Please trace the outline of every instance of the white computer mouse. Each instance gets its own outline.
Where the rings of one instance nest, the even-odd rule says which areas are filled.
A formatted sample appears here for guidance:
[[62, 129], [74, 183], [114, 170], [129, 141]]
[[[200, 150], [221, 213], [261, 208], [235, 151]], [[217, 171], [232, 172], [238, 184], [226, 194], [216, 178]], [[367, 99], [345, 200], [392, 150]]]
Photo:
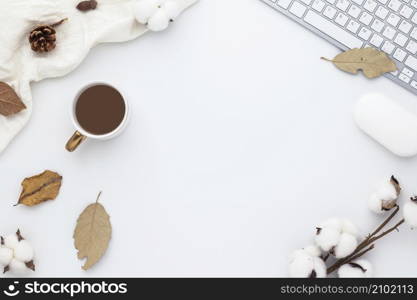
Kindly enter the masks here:
[[359, 128], [393, 153], [402, 157], [410, 157], [417, 154], [417, 115], [407, 110], [395, 101], [381, 94], [375, 93], [365, 95], [357, 102], [354, 113], [354, 118]]

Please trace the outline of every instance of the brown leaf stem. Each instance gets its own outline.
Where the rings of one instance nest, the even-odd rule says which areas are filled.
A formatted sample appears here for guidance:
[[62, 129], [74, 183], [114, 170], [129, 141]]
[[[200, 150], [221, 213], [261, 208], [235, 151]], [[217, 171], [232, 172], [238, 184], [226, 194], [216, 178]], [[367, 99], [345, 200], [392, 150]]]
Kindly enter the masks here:
[[343, 265], [349, 263], [358, 258], [363, 256], [365, 254], [370, 251], [375, 247], [374, 243], [378, 240], [384, 237], [392, 232], [397, 230], [405, 221], [404, 219], [401, 220], [392, 227], [385, 231], [377, 235], [392, 219], [399, 211], [399, 206], [396, 206], [396, 208], [384, 222], [380, 225], [360, 243], [352, 254], [344, 258], [338, 260], [332, 265], [327, 269], [327, 274], [330, 274], [339, 269]]
[[60, 25], [69, 19], [67, 18], [65, 18], [55, 23], [50, 25], [50, 27], [56, 27]]

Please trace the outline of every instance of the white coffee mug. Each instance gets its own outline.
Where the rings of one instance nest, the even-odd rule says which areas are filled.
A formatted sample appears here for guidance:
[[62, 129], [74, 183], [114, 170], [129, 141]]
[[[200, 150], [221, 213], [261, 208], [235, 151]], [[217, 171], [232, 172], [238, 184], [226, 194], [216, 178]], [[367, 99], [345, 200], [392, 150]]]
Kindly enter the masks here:
[[[66, 149], [70, 152], [75, 151], [80, 144], [87, 138], [98, 140], [106, 140], [114, 138], [118, 136], [125, 129], [129, 119], [129, 106], [124, 94], [110, 84], [99, 82], [95, 82], [89, 84], [80, 90], [73, 99], [70, 113], [72, 121], [76, 129], [75, 133], [72, 136], [68, 141], [66, 145]], [[125, 113], [123, 119], [120, 123], [117, 128], [112, 131], [111, 132], [99, 135], [91, 133], [85, 130], [79, 123], [76, 113], [76, 106], [81, 94], [90, 88], [99, 85], [104, 85], [112, 88], [120, 92], [125, 106]]]

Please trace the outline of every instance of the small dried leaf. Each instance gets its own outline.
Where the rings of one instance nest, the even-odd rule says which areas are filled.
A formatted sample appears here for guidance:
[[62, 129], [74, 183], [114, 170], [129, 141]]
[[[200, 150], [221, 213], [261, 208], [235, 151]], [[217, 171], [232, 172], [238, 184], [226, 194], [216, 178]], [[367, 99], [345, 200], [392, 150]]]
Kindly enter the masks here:
[[317, 274], [315, 270], [312, 270], [312, 271], [309, 276], [309, 278], [317, 278]]
[[3, 270], [3, 274], [7, 273], [10, 269], [11, 268], [7, 265], [8, 266], [5, 266]]
[[16, 235], [18, 239], [19, 243], [21, 240], [24, 240], [23, 236], [21, 234], [20, 230], [18, 229], [16, 233]]
[[97, 5], [97, 1], [93, 0], [86, 0], [88, 1], [84, 1], [80, 2], [77, 6], [77, 9], [84, 12], [87, 11], [91, 10], [96, 9]]
[[401, 187], [398, 180], [393, 176], [392, 175], [390, 179], [391, 185], [392, 183], [396, 191], [398, 197], [400, 195], [401, 191]]
[[22, 191], [19, 199], [18, 204], [22, 204], [28, 206], [34, 206], [44, 202], [48, 200], [52, 200], [56, 198], [59, 192], [61, 185], [62, 181], [62, 177], [58, 173], [47, 170], [42, 173], [38, 175], [24, 179], [22, 183], [23, 190]]
[[356, 263], [352, 262], [348, 264], [350, 265], [350, 266], [354, 268], [358, 268], [362, 270], [361, 271], [365, 273], [367, 270], [360, 265]]
[[12, 87], [11, 87], [7, 84], [3, 82], [0, 82], [0, 114], [5, 116], [9, 116], [17, 113], [21, 111], [26, 108], [25, 104], [23, 103]]
[[78, 251], [78, 258], [80, 259], [87, 258], [86, 262], [82, 268], [85, 270], [89, 269], [101, 259], [108, 247], [109, 242], [111, 238], [112, 229], [110, 221], [110, 217], [103, 206], [98, 201], [101, 193], [100, 192], [95, 203], [90, 205], [82, 212], [77, 221], [77, 224], [73, 235], [75, 247]]
[[361, 69], [367, 78], [375, 78], [380, 76], [385, 73], [390, 72], [397, 70], [396, 64], [383, 52], [369, 47], [367, 48], [356, 49], [349, 50], [338, 55], [332, 60], [327, 59], [322, 57], [322, 59], [333, 62], [335, 66], [342, 70], [350, 73], [355, 74]]
[[30, 261], [25, 263], [25, 264], [27, 268], [33, 270], [31, 271], [35, 271], [35, 266], [33, 260]]

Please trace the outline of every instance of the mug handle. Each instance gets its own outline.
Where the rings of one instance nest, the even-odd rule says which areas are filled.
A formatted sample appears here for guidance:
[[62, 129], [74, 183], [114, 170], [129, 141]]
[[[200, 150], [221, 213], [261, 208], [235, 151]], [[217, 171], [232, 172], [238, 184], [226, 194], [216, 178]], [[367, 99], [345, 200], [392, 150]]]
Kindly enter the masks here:
[[78, 147], [86, 138], [87, 137], [83, 135], [78, 131], [76, 131], [68, 141], [65, 147], [67, 151], [71, 152], [75, 151]]

